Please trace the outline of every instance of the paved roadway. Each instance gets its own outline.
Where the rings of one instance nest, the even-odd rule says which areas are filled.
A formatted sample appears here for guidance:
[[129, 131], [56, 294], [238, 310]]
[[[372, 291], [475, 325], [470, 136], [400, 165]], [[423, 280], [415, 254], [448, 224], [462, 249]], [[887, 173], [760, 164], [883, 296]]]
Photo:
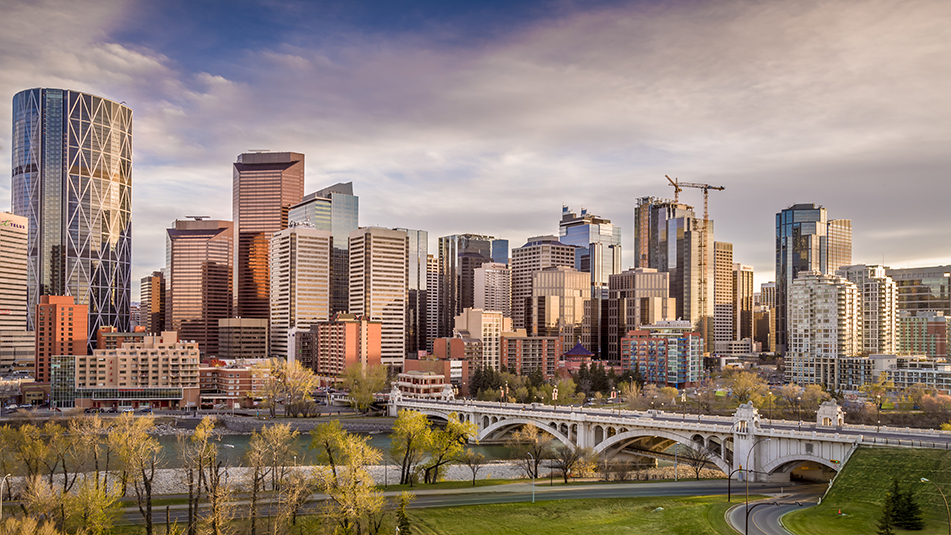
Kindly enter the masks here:
[[[698, 496], [727, 494], [727, 484], [725, 480], [709, 480], [659, 483], [632, 483], [546, 486], [541, 479], [535, 487], [535, 501], [578, 499], [672, 496]], [[442, 490], [428, 490], [422, 489], [415, 491], [416, 498], [410, 506], [415, 508], [434, 507], [449, 507], [498, 503], [511, 503], [528, 502], [532, 501], [532, 483], [516, 483], [496, 486]], [[765, 483], [751, 483], [751, 492], [762, 495], [788, 493], [793, 489], [798, 489], [800, 485]], [[167, 511], [172, 522], [184, 523], [187, 519], [187, 505], [170, 505]], [[126, 507], [123, 514], [123, 524], [142, 524], [143, 520], [136, 507]], [[301, 515], [314, 512], [327, 497], [316, 493], [310, 502], [299, 510]], [[166, 518], [166, 507], [158, 507], [153, 512], [153, 522], [164, 523]], [[260, 506], [262, 515], [270, 515], [270, 505], [264, 502]], [[397, 497], [399, 492], [385, 492], [386, 497]], [[733, 493], [734, 500], [742, 499], [743, 493]], [[247, 506], [247, 501], [241, 501], [239, 507]], [[804, 487], [803, 493], [808, 493], [809, 489]], [[826, 485], [820, 485], [823, 491]]]
[[[781, 519], [785, 514], [798, 509], [815, 506], [827, 485], [804, 485], [790, 488], [790, 492], [774, 499], [772, 498], [751, 503], [748, 531], [745, 531], [745, 518], [746, 506], [742, 504], [728, 511], [728, 521], [741, 533], [747, 533], [751, 535], [791, 535], [791, 533], [782, 526]], [[769, 503], [777, 502], [781, 505], [761, 505], [753, 507], [757, 503]], [[802, 504], [797, 506], [796, 502]]]

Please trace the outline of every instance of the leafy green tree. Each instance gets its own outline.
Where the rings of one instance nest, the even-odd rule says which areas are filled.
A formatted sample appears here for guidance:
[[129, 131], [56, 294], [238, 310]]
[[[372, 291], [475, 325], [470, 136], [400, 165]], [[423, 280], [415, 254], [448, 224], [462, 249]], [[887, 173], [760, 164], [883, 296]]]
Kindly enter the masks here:
[[401, 468], [400, 484], [412, 484], [416, 469], [428, 449], [431, 438], [431, 432], [428, 419], [424, 414], [418, 412], [406, 410], [400, 410], [397, 418], [394, 423], [391, 438], [390, 454], [393, 459], [399, 460]]
[[161, 463], [163, 450], [157, 439], [149, 434], [154, 427], [154, 419], [150, 416], [137, 417], [129, 413], [125, 413], [118, 418], [109, 433], [107, 441], [111, 449], [117, 453], [121, 463], [130, 474], [137, 507], [145, 522], [147, 535], [152, 535], [153, 531], [152, 515], [153, 499], [153, 484], [157, 468]]
[[425, 453], [428, 459], [423, 466], [425, 483], [434, 483], [438, 481], [439, 471], [442, 466], [451, 462], [456, 462], [469, 440], [477, 435], [477, 429], [474, 423], [459, 420], [457, 413], [449, 413], [447, 424], [443, 427], [430, 430]]
[[362, 412], [366, 412], [374, 402], [374, 394], [382, 391], [386, 388], [387, 374], [387, 369], [381, 365], [364, 366], [359, 362], [347, 368], [342, 378], [345, 387], [349, 392], [353, 407]]
[[526, 473], [527, 477], [537, 478], [542, 460], [550, 457], [554, 438], [551, 434], [540, 430], [534, 424], [527, 424], [512, 434], [505, 444], [510, 450], [513, 461]]
[[472, 472], [472, 486], [475, 486], [478, 472], [484, 467], [486, 459], [484, 455], [480, 453], [477, 453], [470, 449], [465, 449], [460, 457], [460, 462], [466, 466]]
[[411, 535], [412, 531], [412, 527], [407, 514], [406, 510], [410, 502], [413, 500], [414, 496], [405, 491], [400, 494], [397, 512], [397, 527], [400, 535]]
[[385, 502], [381, 492], [377, 491], [373, 480], [365, 467], [376, 464], [383, 458], [381, 452], [368, 444], [369, 438], [354, 435], [344, 431], [339, 438], [337, 463], [341, 469], [336, 475], [331, 475], [329, 468], [321, 467], [316, 469], [318, 489], [328, 496], [327, 507], [327, 516], [335, 522], [335, 533], [353, 534], [374, 531], [370, 528], [379, 526], [372, 521], [383, 511]]

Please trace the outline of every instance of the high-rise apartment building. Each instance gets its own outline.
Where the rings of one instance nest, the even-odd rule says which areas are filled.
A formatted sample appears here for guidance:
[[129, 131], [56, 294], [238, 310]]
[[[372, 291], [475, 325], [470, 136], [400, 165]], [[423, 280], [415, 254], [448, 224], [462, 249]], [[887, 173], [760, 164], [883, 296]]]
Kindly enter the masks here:
[[533, 274], [546, 268], [559, 266], [574, 267], [576, 246], [561, 243], [556, 236], [539, 236], [529, 238], [526, 244], [521, 247], [512, 250], [511, 266], [512, 274], [512, 313], [513, 325], [515, 329], [527, 329], [526, 311], [532, 296], [532, 284]]
[[573, 347], [579, 342], [585, 343], [582, 339], [585, 302], [590, 300], [590, 274], [568, 267], [556, 266], [533, 273], [531, 305], [527, 319], [529, 325], [528, 334], [535, 336], [556, 336], [561, 338], [562, 347], [567, 348]]
[[213, 220], [195, 218], [191, 220], [175, 220], [173, 228], [167, 229], [166, 250], [166, 264], [165, 324], [183, 339], [196, 341], [203, 355], [218, 356], [219, 319], [232, 317], [232, 292], [233, 226], [231, 221]]
[[639, 329], [643, 325], [653, 324], [661, 321], [675, 319], [676, 303], [675, 299], [669, 297], [669, 273], [650, 268], [636, 268], [609, 276], [609, 291], [607, 320], [608, 330], [607, 352], [606, 356], [608, 360], [617, 361], [621, 358], [620, 340], [631, 330]]
[[156, 334], [165, 331], [165, 298], [166, 290], [164, 273], [160, 270], [142, 278], [140, 282], [140, 326], [144, 327], [147, 333]]
[[898, 344], [898, 354], [915, 356], [922, 355], [934, 359], [945, 359], [951, 357], [951, 348], [948, 344], [948, 336], [951, 331], [951, 317], [947, 316], [941, 311], [901, 311], [898, 320]]
[[735, 263], [732, 270], [733, 292], [732, 298], [734, 323], [733, 330], [733, 340], [754, 339], [754, 295], [753, 291], [754, 285], [754, 271], [752, 266]]
[[670, 296], [678, 300], [676, 317], [692, 323], [695, 331], [701, 333], [708, 350], [713, 348], [714, 340], [715, 266], [714, 225], [712, 220], [707, 221], [705, 231], [703, 218], [697, 218], [691, 206], [670, 200], [651, 197], [639, 198], [635, 213], [635, 223], [637, 227], [635, 236], [636, 266], [653, 268], [670, 274]]
[[796, 384], [822, 384], [837, 390], [841, 358], [855, 356], [861, 349], [861, 292], [855, 284], [843, 278], [814, 271], [802, 271], [792, 283], [788, 297], [788, 308], [789, 346], [785, 355], [786, 381]]
[[233, 285], [234, 315], [239, 317], [268, 319], [269, 315], [269, 292], [270, 288], [269, 265], [269, 241], [272, 235], [288, 227], [290, 209], [302, 201], [304, 184], [304, 154], [290, 152], [257, 152], [240, 154], [233, 166], [233, 226], [234, 236]]
[[538, 370], [546, 381], [556, 377], [557, 369], [561, 356], [565, 350], [561, 345], [560, 337], [539, 337], [527, 336], [524, 330], [519, 329], [514, 332], [503, 332], [501, 340], [501, 362], [510, 373], [516, 373], [522, 375], [528, 375]]
[[852, 265], [839, 267], [837, 275], [852, 282], [857, 286], [861, 300], [861, 351], [870, 354], [895, 354], [898, 349], [897, 302], [897, 287], [894, 281], [886, 275], [884, 267], [873, 265]]
[[34, 379], [40, 383], [49, 383], [51, 379], [51, 371], [52, 357], [60, 355], [87, 355], [88, 311], [85, 305], [76, 304], [72, 296], [58, 296], [42, 295], [36, 307], [36, 338]]
[[43, 295], [70, 295], [89, 312], [85, 339], [91, 340], [100, 326], [113, 326], [127, 332], [130, 322], [132, 233], [131, 228], [132, 172], [132, 110], [120, 103], [89, 94], [69, 90], [38, 88], [22, 91], [13, 97], [12, 177], [12, 212], [28, 219], [28, 329], [33, 329], [35, 306]]
[[349, 309], [353, 315], [365, 316], [382, 322], [381, 338], [381, 359], [383, 364], [391, 368], [401, 369], [405, 356], [407, 295], [408, 237], [405, 231], [370, 227], [356, 230], [349, 235], [350, 268]]
[[606, 303], [609, 275], [621, 273], [621, 228], [613, 224], [607, 219], [589, 213], [583, 208], [579, 215], [569, 210], [567, 206], [563, 206], [559, 229], [560, 241], [565, 244], [576, 246], [576, 256], [575, 269], [590, 274], [591, 290], [589, 294], [588, 314], [583, 328], [585, 337], [581, 343], [599, 359], [606, 353], [607, 331], [603, 316]]
[[512, 314], [511, 306], [512, 302], [512, 272], [505, 263], [488, 262], [474, 270], [474, 308], [490, 311], [501, 311], [505, 317], [511, 318]]
[[299, 332], [296, 338], [296, 359], [301, 365], [313, 370], [324, 381], [331, 384], [351, 366], [379, 366], [381, 362], [381, 350], [382, 322], [363, 316], [337, 313], [331, 320], [319, 322], [310, 326], [309, 331]]
[[787, 302], [791, 285], [801, 271], [814, 271], [822, 274], [833, 275], [840, 266], [851, 264], [851, 220], [828, 220], [826, 208], [813, 204], [796, 204], [776, 214], [776, 304], [777, 350], [784, 353], [788, 348], [788, 339], [789, 319], [787, 313]]
[[433, 342], [438, 336], [439, 322], [438, 324], [440, 299], [439, 298], [439, 265], [438, 258], [431, 254], [427, 256], [426, 268], [427, 290], [427, 296], [426, 347], [427, 351], [433, 351]]
[[890, 276], [896, 283], [898, 292], [898, 310], [914, 313], [921, 311], [941, 311], [946, 317], [951, 317], [951, 265], [914, 268], [886, 269], [886, 275]]
[[639, 329], [630, 331], [621, 341], [621, 369], [626, 370], [638, 370], [646, 382], [660, 386], [672, 386], [676, 388], [682, 388], [693, 385], [700, 381], [703, 355], [703, 341], [700, 334], [692, 331], [693, 325], [687, 321], [662, 321], [652, 325], [646, 325]]
[[716, 241], [714, 245], [714, 342], [728, 342], [734, 340], [734, 328], [735, 324], [733, 294], [733, 243]]
[[359, 229], [359, 198], [353, 194], [352, 182], [336, 184], [304, 196], [301, 202], [291, 207], [289, 214], [290, 222], [307, 222], [317, 230], [330, 231], [333, 237], [331, 281], [331, 313], [346, 312], [349, 305], [348, 297], [349, 285], [349, 260], [348, 245], [350, 232]]
[[407, 307], [405, 331], [406, 335], [405, 351], [407, 356], [417, 357], [420, 352], [425, 352], [428, 347], [427, 341], [428, 327], [430, 320], [429, 309], [428, 258], [428, 231], [399, 228], [395, 230], [405, 232], [408, 238], [407, 261]]
[[273, 234], [270, 240], [270, 271], [271, 277], [270, 300], [270, 356], [288, 358], [294, 349], [289, 339], [292, 328], [305, 329], [319, 321], [329, 320], [331, 310], [332, 235], [330, 231], [316, 229], [305, 223], [296, 223], [288, 228]]
[[482, 354], [481, 361], [469, 364], [499, 371], [501, 363], [501, 340], [502, 333], [511, 331], [511, 320], [499, 312], [468, 308], [454, 318], [454, 333], [460, 334], [462, 338], [471, 338], [481, 340], [482, 344]]
[[471, 234], [459, 234], [441, 237], [438, 242], [439, 278], [439, 300], [438, 337], [451, 337], [455, 316], [461, 313], [463, 309], [474, 307], [474, 270], [485, 263], [494, 261], [496, 257], [508, 254], [508, 240], [499, 240], [490, 236]]

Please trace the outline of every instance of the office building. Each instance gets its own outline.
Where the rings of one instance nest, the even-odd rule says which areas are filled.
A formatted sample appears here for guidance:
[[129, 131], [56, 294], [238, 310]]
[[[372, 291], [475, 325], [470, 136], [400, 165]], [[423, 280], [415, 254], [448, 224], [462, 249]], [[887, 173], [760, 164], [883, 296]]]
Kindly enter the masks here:
[[131, 226], [132, 176], [132, 110], [120, 103], [89, 94], [61, 89], [36, 88], [22, 91], [13, 97], [12, 175], [12, 212], [28, 219], [28, 330], [33, 329], [35, 308], [42, 295], [73, 296], [77, 305], [85, 306], [88, 312], [86, 340], [92, 340], [99, 326], [110, 325], [126, 331], [130, 324], [132, 231]]
[[166, 292], [164, 271], [155, 271], [140, 280], [140, 326], [144, 327], [147, 333], [162, 333], [165, 329], [165, 296]]
[[441, 237], [438, 241], [439, 281], [439, 312], [437, 333], [439, 337], [449, 337], [452, 332], [455, 316], [461, 313], [463, 309], [474, 307], [474, 270], [485, 263], [495, 261], [495, 257], [500, 257], [508, 254], [508, 242], [490, 236], [471, 234], [459, 234]]
[[[274, 355], [269, 355], [269, 323], [267, 319], [253, 318], [223, 318], [218, 320], [218, 339], [219, 349], [217, 355], [218, 360], [257, 359], [264, 359]], [[287, 355], [278, 355], [284, 357]]]
[[886, 274], [895, 281], [898, 292], [898, 310], [916, 313], [920, 311], [940, 311], [946, 316], [951, 316], [951, 265], [913, 268], [886, 269]]
[[546, 268], [559, 266], [574, 267], [576, 246], [561, 243], [556, 236], [538, 236], [529, 238], [524, 246], [512, 250], [511, 266], [512, 276], [512, 313], [513, 325], [515, 329], [528, 329], [526, 312], [532, 296], [532, 284], [533, 274]]
[[359, 228], [359, 198], [353, 194], [352, 182], [336, 184], [304, 196], [301, 202], [291, 207], [289, 214], [290, 222], [307, 222], [316, 230], [331, 231], [333, 239], [331, 282], [331, 313], [346, 312], [349, 305], [348, 293], [349, 289], [349, 255], [348, 250], [349, 234]]
[[454, 333], [458, 333], [462, 339], [473, 338], [482, 341], [482, 352], [480, 361], [473, 363], [475, 367], [479, 366], [499, 371], [501, 363], [501, 339], [502, 333], [511, 331], [511, 319], [503, 316], [501, 312], [467, 308], [454, 318]]
[[319, 321], [327, 321], [330, 316], [331, 299], [332, 235], [330, 231], [315, 229], [306, 223], [295, 223], [288, 228], [274, 233], [270, 239], [270, 268], [271, 277], [270, 300], [270, 356], [288, 359], [289, 351], [293, 347], [288, 338], [291, 330], [295, 328], [306, 328]]
[[383, 365], [400, 370], [406, 354], [406, 334], [408, 239], [406, 231], [370, 227], [351, 232], [349, 239], [350, 268], [349, 309], [353, 315], [365, 316], [382, 322], [381, 358]]
[[852, 265], [839, 267], [837, 275], [854, 283], [859, 290], [861, 305], [861, 351], [866, 354], [895, 354], [898, 349], [897, 302], [897, 287], [894, 281], [886, 275], [885, 267], [872, 265]]
[[573, 347], [582, 340], [585, 306], [586, 301], [590, 301], [590, 275], [569, 267], [557, 266], [533, 273], [532, 294], [529, 313], [527, 318], [530, 328], [527, 332], [532, 336], [553, 336], [561, 338], [562, 346], [566, 348]]
[[290, 152], [256, 152], [240, 154], [233, 166], [233, 220], [234, 242], [232, 267], [234, 316], [268, 319], [270, 302], [269, 251], [269, 241], [272, 235], [289, 227], [289, 209], [302, 201], [304, 184], [304, 154]]
[[26, 332], [28, 323], [28, 257], [27, 253], [28, 241], [28, 218], [0, 212], [0, 282], [0, 331], [11, 331]]
[[761, 284], [761, 290], [759, 294], [759, 300], [758, 304], [767, 308], [775, 308], [776, 300], [776, 283], [773, 281]]
[[405, 232], [408, 238], [407, 261], [407, 307], [405, 331], [406, 336], [405, 349], [407, 356], [418, 356], [422, 351], [424, 355], [428, 348], [427, 338], [430, 319], [429, 310], [429, 278], [428, 231], [399, 228], [395, 230]]
[[438, 338], [439, 322], [439, 306], [440, 302], [439, 295], [439, 267], [438, 258], [434, 255], [427, 255], [426, 269], [427, 289], [427, 295], [426, 302], [427, 306], [426, 337], [426, 346], [427, 351], [433, 351], [433, 341]]
[[609, 289], [607, 323], [608, 327], [607, 360], [616, 361], [620, 360], [621, 347], [620, 340], [631, 330], [638, 329], [643, 325], [653, 324], [662, 321], [675, 319], [676, 301], [669, 296], [669, 274], [650, 268], [636, 268], [609, 276]]
[[88, 347], [88, 325], [89, 314], [86, 305], [76, 304], [72, 296], [58, 296], [42, 295], [36, 307], [35, 320], [35, 359], [34, 378], [39, 383], [49, 383], [51, 379], [50, 369], [54, 355], [86, 355]]
[[734, 263], [732, 273], [733, 290], [732, 299], [734, 324], [733, 329], [733, 340], [754, 339], [754, 295], [753, 291], [754, 285], [754, 272], [752, 266]]
[[175, 332], [166, 331], [158, 335], [145, 336], [141, 341], [126, 343], [115, 349], [94, 350], [93, 355], [61, 355], [54, 357], [53, 380], [51, 386], [51, 405], [61, 408], [70, 407], [85, 407], [108, 408], [144, 406], [173, 409], [190, 407], [197, 408], [200, 399], [199, 378], [199, 351], [196, 343], [180, 341]]
[[204, 356], [217, 356], [219, 351], [218, 338], [218, 323], [220, 319], [232, 317], [232, 294], [233, 225], [231, 221], [213, 220], [196, 217], [189, 220], [176, 220], [172, 228], [167, 229], [166, 244], [166, 267], [165, 324], [185, 340], [195, 340]]
[[687, 321], [663, 321], [653, 325], [646, 325], [638, 329], [630, 331], [621, 341], [621, 369], [626, 370], [638, 370], [647, 383], [678, 388], [692, 386], [701, 380], [701, 365], [703, 358], [703, 341], [700, 333], [692, 331], [693, 325]]
[[790, 327], [787, 312], [789, 290], [801, 271], [810, 271], [833, 276], [840, 266], [851, 264], [851, 220], [828, 220], [826, 208], [813, 204], [796, 204], [776, 214], [776, 302], [777, 350], [784, 353], [789, 349], [788, 331]]
[[497, 311], [502, 312], [504, 316], [512, 318], [512, 287], [512, 272], [506, 264], [490, 262], [482, 265], [474, 270], [474, 308], [490, 311]]
[[898, 355], [922, 355], [932, 359], [941, 359], [951, 357], [951, 348], [948, 344], [948, 335], [951, 331], [951, 317], [945, 315], [943, 311], [911, 310], [900, 311], [897, 322], [898, 326]]
[[735, 325], [733, 293], [733, 243], [716, 241], [714, 247], [714, 342], [728, 342], [734, 340], [734, 329]]
[[296, 339], [296, 359], [301, 365], [314, 371], [321, 379], [322, 383], [333, 384], [333, 380], [342, 376], [345, 370], [355, 365], [366, 366], [379, 366], [382, 362], [382, 322], [364, 316], [337, 313], [331, 320], [318, 322], [310, 326], [309, 331], [298, 332]]
[[786, 381], [796, 384], [817, 384], [834, 385], [839, 374], [840, 358], [856, 356], [861, 350], [861, 292], [855, 284], [838, 276], [824, 274], [814, 271], [802, 271], [791, 285], [788, 298], [788, 311], [789, 345], [785, 357]]

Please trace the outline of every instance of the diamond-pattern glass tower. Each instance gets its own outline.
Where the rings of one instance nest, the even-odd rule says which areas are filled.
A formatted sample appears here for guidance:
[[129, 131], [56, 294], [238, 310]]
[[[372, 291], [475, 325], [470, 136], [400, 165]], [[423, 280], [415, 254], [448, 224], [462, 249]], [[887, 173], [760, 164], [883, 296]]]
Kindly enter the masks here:
[[88, 327], [91, 341], [100, 326], [115, 326], [122, 332], [130, 329], [131, 248], [132, 110], [124, 105], [93, 95], [67, 90], [38, 88], [21, 91], [13, 98], [12, 211], [29, 219], [28, 252], [29, 329], [33, 330], [35, 306], [41, 295], [69, 295], [89, 309]]

